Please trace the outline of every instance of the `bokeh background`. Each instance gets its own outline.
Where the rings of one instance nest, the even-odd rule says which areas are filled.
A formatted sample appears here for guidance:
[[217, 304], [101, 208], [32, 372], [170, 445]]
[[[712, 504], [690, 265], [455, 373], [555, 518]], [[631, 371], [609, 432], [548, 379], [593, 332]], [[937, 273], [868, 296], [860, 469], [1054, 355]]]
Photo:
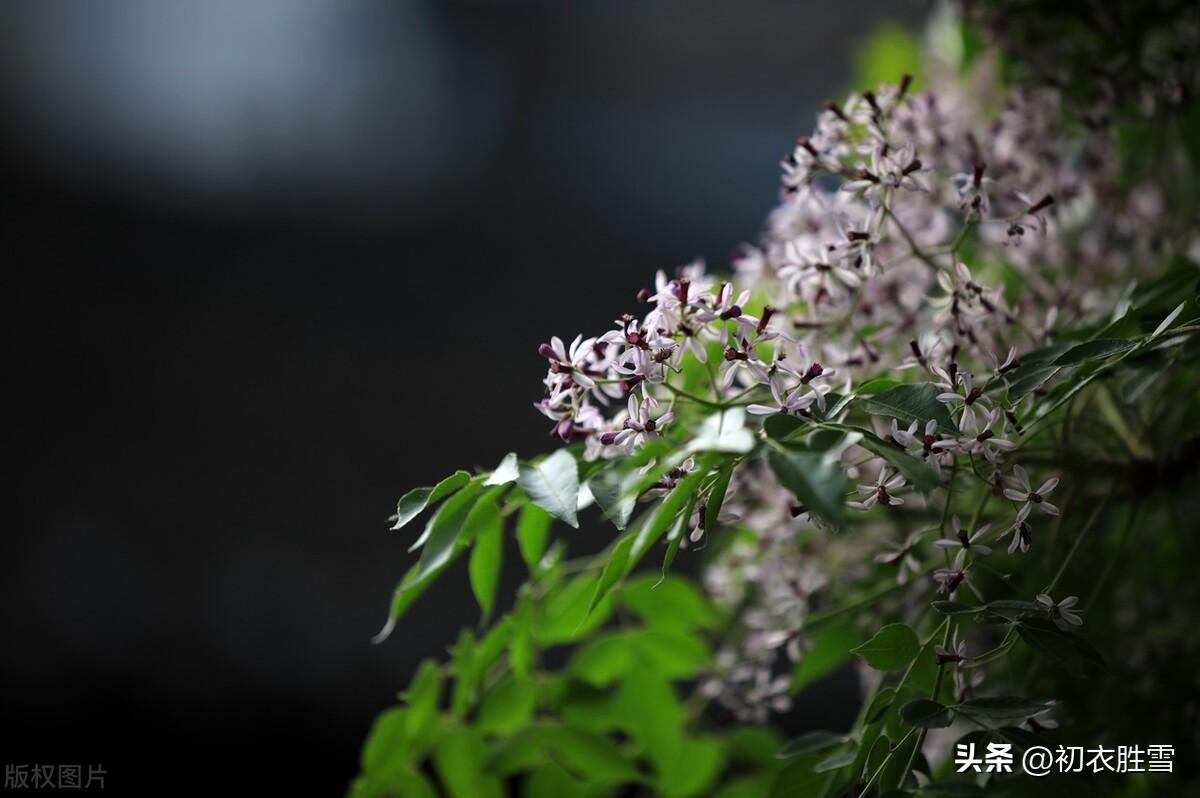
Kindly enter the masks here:
[[[739, 242], [752, 237], [776, 199], [779, 161], [824, 101], [848, 87], [858, 44], [883, 21], [914, 31], [927, 8], [894, 0], [834, 3], [686, 0], [644, 4], [475, 0], [441, 3], [317, 0], [12, 0], [0, 5], [0, 142], [4, 228], [3, 313], [8, 483], [0, 585], [0, 759], [7, 763], [104, 763], [109, 791], [158, 788], [174, 794], [237, 786], [338, 795], [356, 771], [358, 749], [374, 715], [391, 704], [422, 656], [435, 656], [478, 615], [461, 567], [438, 582], [383, 646], [368, 644], [409, 561], [410, 533], [388, 533], [385, 520], [401, 492], [461, 467], [494, 465], [509, 449], [535, 454], [549, 426], [534, 410], [544, 366], [535, 349], [548, 335], [603, 331], [655, 272], [701, 256], [720, 269]], [[856, 686], [844, 672], [786, 722], [799, 728], [848, 726], [851, 718], [829, 715]], [[521, 574], [510, 556], [509, 588]]]

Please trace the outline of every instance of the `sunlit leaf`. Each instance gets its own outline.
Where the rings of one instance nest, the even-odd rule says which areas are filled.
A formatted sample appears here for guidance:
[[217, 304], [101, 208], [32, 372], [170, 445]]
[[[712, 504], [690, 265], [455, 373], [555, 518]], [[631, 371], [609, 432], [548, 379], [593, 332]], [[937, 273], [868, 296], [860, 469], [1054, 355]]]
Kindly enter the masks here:
[[420, 487], [411, 490], [399, 499], [392, 529], [399, 530], [412, 520], [430, 505], [435, 503], [451, 493], [460, 489], [470, 480], [470, 475], [465, 471], [460, 470], [431, 487]]
[[519, 469], [517, 457], [515, 453], [510, 453], [505, 456], [501, 462], [491, 473], [484, 482], [485, 485], [490, 486], [510, 484], [518, 479], [519, 475]]
[[539, 462], [521, 464], [518, 482], [531, 502], [573, 527], [578, 527], [577, 512], [579, 488], [578, 471], [575, 459], [567, 449], [559, 449]]

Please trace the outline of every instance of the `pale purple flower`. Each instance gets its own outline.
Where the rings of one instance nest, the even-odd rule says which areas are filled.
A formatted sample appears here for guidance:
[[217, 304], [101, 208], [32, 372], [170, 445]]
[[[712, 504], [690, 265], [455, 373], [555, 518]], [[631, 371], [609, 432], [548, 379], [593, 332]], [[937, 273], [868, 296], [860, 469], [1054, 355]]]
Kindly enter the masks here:
[[951, 522], [953, 537], [941, 539], [934, 542], [935, 547], [946, 549], [952, 548], [958, 550], [954, 562], [954, 568], [961, 570], [968, 554], [974, 557], [982, 557], [991, 553], [991, 548], [980, 543], [991, 529], [991, 524], [985, 524], [969, 535], [962, 527], [958, 516], [954, 515]]
[[803, 383], [789, 392], [784, 388], [782, 377], [775, 375], [767, 382], [776, 405], [751, 404], [745, 409], [749, 413], [755, 415], [786, 414], [796, 414], [812, 405], [819, 395]]
[[865, 497], [861, 502], [848, 502], [846, 506], [859, 510], [865, 511], [871, 509], [877, 502], [883, 506], [897, 506], [905, 504], [903, 498], [894, 495], [894, 492], [906, 484], [906, 479], [899, 473], [891, 477], [889, 469], [886, 465], [881, 467], [876, 480], [872, 483], [857, 486], [857, 492]]
[[1013, 479], [1009, 480], [1010, 487], [1005, 487], [1004, 496], [1012, 501], [1025, 503], [1018, 513], [1018, 520], [1024, 520], [1033, 506], [1037, 506], [1043, 513], [1056, 516], [1060, 514], [1059, 508], [1043, 499], [1059, 484], [1059, 479], [1055, 477], [1048, 479], [1035, 491], [1031, 486], [1030, 480], [1023, 467], [1018, 464], [1013, 466]]
[[1079, 612], [1073, 609], [1077, 604], [1079, 600], [1077, 596], [1069, 596], [1057, 602], [1046, 593], [1039, 593], [1035, 601], [1046, 611], [1050, 618], [1060, 630], [1067, 631], [1073, 626], [1082, 626], [1083, 620]]

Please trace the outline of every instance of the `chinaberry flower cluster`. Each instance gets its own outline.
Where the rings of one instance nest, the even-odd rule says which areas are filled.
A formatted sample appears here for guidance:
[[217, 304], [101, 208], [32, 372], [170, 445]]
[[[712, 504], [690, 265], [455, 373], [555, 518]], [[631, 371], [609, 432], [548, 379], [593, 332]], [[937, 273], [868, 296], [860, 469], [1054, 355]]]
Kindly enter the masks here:
[[[951, 596], [973, 587], [972, 570], [1007, 535], [1010, 553], [1031, 551], [1035, 519], [1060, 512], [1047, 498], [1058, 479], [1042, 474], [1036, 487], [1019, 462], [1020, 419], [1032, 397], [1009, 405], [990, 389], [1021, 364], [1021, 354], [1051, 343], [1059, 324], [1095, 318], [1119, 288], [1100, 278], [1155, 244], [1153, 222], [1129, 216], [1136, 186], [1117, 196], [1111, 144], [1094, 130], [1064, 128], [1055, 89], [1015, 89], [1002, 97], [980, 97], [961, 81], [932, 77], [928, 91], [916, 92], [909, 78], [829, 104], [783, 162], [781, 200], [758, 243], [742, 249], [729, 280], [710, 275], [700, 261], [656, 276], [653, 286], [637, 293], [637, 313], [617, 317], [608, 332], [543, 344], [546, 395], [536, 406], [552, 423], [552, 433], [566, 443], [582, 442], [586, 461], [626, 457], [660, 435], [686, 441], [689, 417], [738, 406], [760, 421], [781, 415], [822, 423], [839, 421], [857, 407], [847, 402], [871, 381], [930, 384], [942, 412], [917, 420], [883, 412], [866, 413], [879, 438], [930, 467], [943, 489], [917, 492], [884, 458], [855, 444], [844, 447], [839, 459], [853, 480], [844, 504], [863, 513], [863, 522], [944, 501], [955, 479], [969, 476], [1010, 500], [1011, 515], [967, 522], [943, 513], [941, 539], [914, 533], [901, 543], [887, 539], [846, 568], [851, 575], [871, 565], [899, 569], [894, 578]], [[749, 718], [784, 702], [773, 674], [776, 653], [802, 657], [809, 602], [830, 584], [801, 549], [836, 545], [821, 519], [808, 512], [760, 461], [737, 463], [729, 507], [748, 537], [724, 549], [709, 567], [705, 582], [715, 599], [740, 610], [745, 633], [740, 650], [728, 650], [706, 692]], [[1065, 602], [1046, 606], [1055, 621], [1076, 622]]]

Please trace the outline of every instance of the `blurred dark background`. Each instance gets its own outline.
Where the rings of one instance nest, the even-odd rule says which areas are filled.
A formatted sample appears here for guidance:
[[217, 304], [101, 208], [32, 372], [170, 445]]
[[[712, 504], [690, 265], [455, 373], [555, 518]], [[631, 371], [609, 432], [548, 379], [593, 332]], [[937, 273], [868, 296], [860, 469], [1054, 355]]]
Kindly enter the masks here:
[[[853, 48], [883, 18], [914, 26], [923, 12], [917, 3], [662, 2], [387, 2], [14, 0], [0, 5], [0, 115], [5, 253], [3, 278], [8, 510], [0, 560], [0, 674], [4, 763], [104, 763], [110, 791], [155, 787], [177, 793], [233, 783], [338, 795], [355, 773], [359, 746], [375, 714], [390, 705], [421, 657], [441, 655], [459, 627], [478, 617], [462, 567], [444, 577], [382, 647], [367, 642], [383, 621], [392, 587], [412, 559], [409, 533], [388, 533], [385, 520], [400, 492], [461, 467], [495, 464], [511, 447], [530, 455], [547, 445], [547, 423], [533, 410], [544, 366], [534, 350], [548, 335], [603, 331], [657, 270], [702, 256], [720, 268], [738, 243], [753, 236], [776, 198], [778, 162], [824, 100], [848, 86]], [[830, 689], [854, 691], [845, 674]], [[521, 569], [510, 556], [509, 585]]]

